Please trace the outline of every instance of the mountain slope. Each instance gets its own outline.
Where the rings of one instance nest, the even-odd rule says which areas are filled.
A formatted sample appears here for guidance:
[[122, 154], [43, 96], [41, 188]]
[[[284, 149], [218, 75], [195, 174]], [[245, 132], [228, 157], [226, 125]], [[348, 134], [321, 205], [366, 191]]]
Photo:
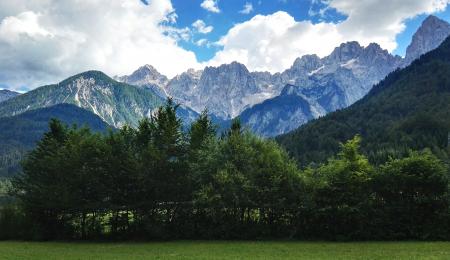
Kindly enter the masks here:
[[[422, 24], [414, 36], [412, 41], [407, 50], [406, 58], [402, 60], [399, 56], [393, 56], [376, 44], [371, 44], [364, 48], [356, 42], [350, 42], [342, 44], [338, 47], [328, 56], [322, 59], [314, 55], [307, 55], [297, 59], [292, 67], [281, 74], [282, 82], [288, 81], [294, 85], [299, 86], [298, 94], [302, 97], [306, 97], [312, 107], [321, 112], [315, 115], [314, 119], [336, 110], [347, 107], [364, 96], [374, 85], [399, 66], [403, 67], [423, 54], [436, 48], [450, 33], [450, 24], [433, 16], [429, 16]], [[302, 118], [308, 118], [307, 114], [287, 120], [283, 118], [290, 111], [296, 110], [300, 113], [301, 107], [296, 108], [294, 104], [287, 106], [278, 102], [270, 102], [274, 105], [267, 112], [252, 108], [242, 113], [246, 115], [242, 122], [256, 132], [266, 136], [273, 136], [286, 133], [288, 129], [294, 129], [307, 122]], [[263, 124], [267, 122], [267, 118], [271, 118], [271, 127], [266, 127], [262, 134], [259, 122]], [[274, 107], [278, 104], [283, 105], [287, 110]], [[248, 123], [247, 118], [252, 118]], [[251, 115], [252, 111], [256, 114]], [[278, 115], [273, 112], [277, 111]]]
[[306, 99], [305, 95], [301, 94], [301, 88], [291, 85], [287, 85], [279, 96], [263, 101], [263, 102], [245, 110], [241, 114], [239, 118], [244, 125], [249, 128], [255, 133], [259, 135], [268, 137], [293, 130], [299, 125], [317, 117], [323, 112], [316, 111], [314, 106], [311, 105], [312, 101]]
[[2, 102], [19, 95], [21, 94], [19, 93], [5, 89], [1, 90], [0, 91], [0, 102]]
[[425, 19], [420, 27], [417, 31], [413, 36], [411, 44], [407, 48], [404, 63], [405, 66], [409, 65], [412, 61], [418, 58], [422, 55], [438, 47], [450, 34], [450, 24], [445, 21], [438, 18], [436, 16], [430, 15]]
[[[298, 87], [290, 95], [295, 95], [299, 98], [307, 101], [313, 112], [312, 114], [305, 113], [303, 108], [295, 103], [282, 104], [284, 90], [277, 96], [270, 99], [270, 108], [262, 111], [258, 105], [244, 111], [240, 117], [243, 123], [255, 132], [263, 136], [274, 136], [288, 132], [313, 119], [350, 105], [367, 94], [371, 87], [378, 82], [386, 75], [402, 63], [400, 57], [391, 55], [376, 44], [371, 44], [364, 48], [356, 42], [348, 42], [339, 46], [328, 56], [322, 59], [314, 55], [308, 55], [296, 60], [292, 67], [279, 76]], [[285, 88], [291, 88], [292, 84], [288, 84]], [[260, 124], [266, 125], [263, 129]], [[269, 117], [271, 123], [267, 124]], [[293, 115], [289, 119], [287, 115]]]
[[137, 125], [137, 122], [145, 116], [149, 116], [156, 107], [162, 104], [164, 100], [151, 91], [115, 81], [103, 73], [98, 71], [89, 71], [71, 77], [63, 81], [58, 84], [45, 86], [36, 89], [4, 102], [0, 103], [0, 117], [16, 115], [32, 109], [41, 108], [63, 103], [73, 104], [90, 111], [99, 116], [102, 120], [115, 127], [119, 127], [126, 124]]
[[237, 116], [248, 106], [256, 104], [274, 95], [267, 85], [262, 85], [258, 86], [253, 76], [243, 64], [234, 62], [230, 64], [224, 64], [218, 67], [207, 67], [202, 71], [189, 70], [189, 71], [173, 78], [168, 84], [167, 89], [168, 93], [178, 101], [194, 109], [195, 111], [200, 112], [206, 108], [213, 114], [218, 117], [224, 119], [230, 119]]
[[69, 126], [75, 124], [79, 126], [87, 125], [92, 131], [101, 132], [106, 131], [109, 127], [101, 118], [91, 112], [73, 105], [67, 104], [59, 104], [54, 106], [28, 111], [16, 116], [0, 118], [0, 177], [10, 176], [16, 173], [18, 169], [19, 162], [27, 151], [34, 147], [36, 143], [48, 129], [48, 123], [51, 118], [57, 118]]
[[129, 76], [125, 76], [114, 78], [121, 82], [150, 89], [160, 96], [160, 97], [165, 98], [168, 96], [166, 89], [165, 89], [168, 83], [168, 78], [157, 71], [153, 66], [149, 65], [144, 65], [130, 75]]
[[373, 88], [367, 96], [348, 108], [330, 114], [322, 118], [313, 121], [288, 134], [278, 137], [277, 141], [282, 145], [303, 165], [313, 162], [322, 162], [337, 152], [339, 148], [339, 143], [351, 138], [358, 133], [363, 137], [362, 148], [374, 162], [382, 162], [391, 154], [404, 154], [409, 149], [421, 149], [428, 147], [441, 156], [447, 158], [450, 126], [450, 38], [447, 38], [440, 47], [423, 56], [404, 69], [395, 71]]

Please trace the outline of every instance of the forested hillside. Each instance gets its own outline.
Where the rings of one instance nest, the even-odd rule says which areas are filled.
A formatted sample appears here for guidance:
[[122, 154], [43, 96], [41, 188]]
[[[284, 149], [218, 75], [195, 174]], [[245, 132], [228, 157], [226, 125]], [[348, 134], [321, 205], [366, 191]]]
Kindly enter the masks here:
[[160, 105], [164, 103], [164, 100], [151, 91], [138, 88], [137, 87], [115, 81], [100, 71], [87, 71], [68, 78], [57, 84], [42, 86], [17, 97], [5, 101], [0, 104], [0, 117], [17, 115], [26, 111], [55, 105], [65, 103], [72, 104], [92, 112], [97, 115], [105, 122], [115, 127], [119, 127], [126, 124], [135, 125], [143, 117], [149, 116], [151, 112]]
[[278, 136], [277, 141], [304, 166], [314, 162], [323, 162], [338, 151], [341, 143], [357, 134], [363, 138], [362, 149], [372, 162], [381, 163], [387, 160], [390, 155], [400, 156], [405, 155], [409, 149], [419, 150], [425, 148], [429, 148], [440, 157], [444, 159], [448, 158], [448, 148], [450, 124], [450, 39], [447, 39], [439, 48], [423, 56], [404, 69], [395, 71], [372, 89], [370, 93], [361, 100], [348, 108], [330, 114], [322, 118], [313, 121], [286, 135]]
[[23, 174], [12, 179], [9, 192], [15, 197], [10, 204], [0, 209], [0, 239], [217, 239], [327, 239], [332, 240], [391, 239], [448, 239], [450, 218], [448, 167], [429, 151], [411, 152], [404, 158], [391, 160], [380, 166], [373, 165], [358, 151], [361, 139], [358, 135], [342, 145], [335, 158], [315, 168], [302, 169], [272, 140], [263, 139], [244, 130], [236, 119], [220, 138], [209, 116], [205, 112], [192, 124], [188, 132], [183, 131], [181, 119], [177, 118], [177, 107], [170, 99], [166, 106], [162, 107], [149, 119], [142, 119], [137, 128], [126, 127], [106, 134], [95, 133], [85, 128], [70, 128], [56, 120], [52, 120], [48, 131], [23, 163]]
[[101, 131], [105, 131], [109, 126], [96, 115], [88, 111], [73, 105], [64, 104], [33, 110], [24, 113], [16, 116], [1, 118], [0, 121], [0, 177], [10, 177], [18, 172], [19, 163], [24, 157], [25, 153], [35, 147], [36, 143], [42, 138], [44, 133], [49, 130], [48, 123], [51, 118], [57, 118], [62, 122], [69, 125], [87, 126], [95, 132]]

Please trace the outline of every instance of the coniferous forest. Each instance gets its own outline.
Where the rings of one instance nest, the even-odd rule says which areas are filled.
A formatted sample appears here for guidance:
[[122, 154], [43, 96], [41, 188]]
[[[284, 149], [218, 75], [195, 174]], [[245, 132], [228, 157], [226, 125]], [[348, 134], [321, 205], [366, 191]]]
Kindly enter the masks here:
[[275, 141], [257, 137], [244, 129], [236, 119], [227, 131], [219, 134], [205, 111], [186, 131], [176, 113], [178, 106], [170, 100], [150, 118], [143, 119], [136, 128], [126, 127], [106, 133], [94, 132], [87, 128], [69, 127], [57, 120], [52, 120], [48, 131], [22, 163], [23, 173], [1, 186], [10, 195], [3, 203], [0, 214], [0, 239], [32, 239], [36, 240], [73, 239], [93, 240], [102, 239], [126, 240], [179, 239], [315, 239], [338, 240], [449, 239], [449, 186], [447, 166], [429, 150], [411, 151], [403, 157], [390, 157], [385, 163], [373, 165], [359, 150], [361, 138], [357, 135], [340, 146], [340, 151], [323, 163], [308, 167], [296, 163]]

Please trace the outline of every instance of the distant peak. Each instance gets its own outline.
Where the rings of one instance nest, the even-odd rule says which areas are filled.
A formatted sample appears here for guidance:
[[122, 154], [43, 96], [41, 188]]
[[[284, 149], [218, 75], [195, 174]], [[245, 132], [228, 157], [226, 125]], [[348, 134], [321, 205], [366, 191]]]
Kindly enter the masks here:
[[360, 55], [364, 48], [358, 43], [360, 42], [353, 41], [349, 41], [351, 42], [346, 42], [341, 44], [340, 46], [335, 48], [334, 50], [328, 58], [334, 61], [343, 62], [348, 61], [357, 57]]
[[416, 33], [417, 34], [423, 33], [427, 31], [431, 31], [436, 30], [442, 27], [450, 27], [450, 24], [447, 22], [433, 15], [430, 15], [423, 21], [420, 27]]
[[152, 65], [146, 64], [144, 65], [140, 67], [139, 67], [137, 71], [141, 72], [146, 71], [144, 72], [157, 73], [159, 74], [159, 73]]
[[355, 41], [350, 41], [348, 42], [342, 43], [340, 44], [340, 48], [346, 47], [350, 47], [361, 48], [361, 44], [360, 46], [359, 42]]
[[234, 61], [228, 64], [223, 64], [217, 67], [211, 66], [205, 68], [205, 71], [212, 70], [223, 70], [244, 71], [249, 72], [246, 66], [243, 64], [236, 61]]
[[437, 23], [447, 23], [447, 22], [433, 15], [430, 15], [423, 21], [422, 25]]
[[90, 79], [95, 79], [96, 81], [100, 80], [101, 81], [108, 81], [112, 80], [109, 76], [104, 73], [100, 71], [94, 70], [89, 70], [91, 71], [86, 71], [75, 75], [64, 80], [59, 83], [59, 84], [63, 84], [70, 83], [74, 81], [81, 79], [79, 78]]
[[291, 95], [296, 94], [299, 89], [299, 87], [291, 84], [286, 84], [283, 88], [280, 94], [280, 96]]
[[381, 46], [377, 43], [371, 43], [365, 48], [370, 49], [377, 49], [382, 50]]
[[0, 93], [19, 93], [8, 89], [0, 89]]
[[107, 77], [109, 78], [106, 74], [101, 71], [95, 70], [90, 70], [78, 74], [72, 77], [78, 78], [83, 77], [88, 78], [101, 76], [103, 77]]
[[306, 61], [316, 61], [320, 60], [320, 56], [319, 58], [316, 54], [307, 54], [309, 55], [304, 55], [301, 57], [297, 58], [294, 62], [294, 64], [302, 63]]
[[447, 22], [435, 16], [429, 15], [422, 23], [422, 24], [413, 36], [411, 44], [407, 47], [406, 54], [405, 65], [410, 64], [414, 60], [418, 58], [422, 55], [438, 47], [450, 34], [450, 24]]
[[245, 67], [245, 65], [236, 61], [234, 61], [228, 65], [231, 65], [229, 66], [236, 67]]

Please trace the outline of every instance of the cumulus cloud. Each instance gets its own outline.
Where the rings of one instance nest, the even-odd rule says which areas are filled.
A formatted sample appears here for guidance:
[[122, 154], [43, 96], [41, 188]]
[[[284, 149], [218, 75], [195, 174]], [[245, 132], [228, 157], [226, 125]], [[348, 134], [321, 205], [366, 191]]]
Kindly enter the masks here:
[[0, 82], [13, 89], [19, 89], [25, 86], [32, 88], [43, 84], [52, 83], [79, 72], [92, 69], [102, 70], [111, 75], [128, 74], [143, 64], [152, 64], [163, 73], [172, 76], [191, 67], [198, 68], [198, 64], [194, 53], [179, 47], [176, 41], [190, 38], [189, 28], [179, 29], [171, 25], [177, 18], [170, 0], [151, 0], [147, 5], [135, 0], [112, 1], [108, 0], [85, 1], [71, 0], [15, 0], [15, 1], [0, 1]]
[[194, 43], [198, 46], [206, 46], [208, 44], [208, 40], [204, 38], [198, 40]]
[[280, 11], [270, 15], [257, 15], [248, 21], [234, 26], [217, 44], [223, 46], [223, 50], [219, 51], [209, 63], [211, 65], [217, 65], [223, 63], [228, 63], [235, 60], [241, 62], [246, 65], [252, 70], [265, 70], [273, 72], [280, 71], [290, 66], [294, 60], [302, 54], [315, 53], [322, 56], [327, 54], [339, 43], [343, 41], [343, 37], [339, 33], [336, 25], [327, 23], [313, 24], [308, 21], [298, 22], [291, 16], [288, 13]]
[[218, 6], [218, 0], [205, 0], [201, 3], [201, 7], [206, 10], [210, 12], [216, 13], [220, 13], [220, 10]]
[[[234, 25], [218, 42], [212, 43], [202, 37], [194, 42], [193, 33], [208, 33], [213, 30], [212, 26], [208, 26], [201, 20], [194, 22], [193, 27], [176, 28], [177, 15], [170, 0], [153, 0], [149, 1], [125, 0], [118, 1], [104, 0], [87, 1], [73, 0], [16, 0], [14, 1], [0, 1], [0, 87], [8, 87], [18, 90], [25, 86], [32, 88], [44, 84], [56, 82], [74, 74], [87, 70], [94, 69], [105, 71], [108, 75], [119, 75], [128, 74], [143, 64], [152, 64], [161, 72], [169, 76], [173, 76], [190, 68], [198, 69], [205, 65], [215, 65], [237, 61], [244, 63], [251, 70], [281, 71], [291, 66], [295, 58], [308, 54], [328, 55], [340, 43], [353, 40], [359, 41], [363, 46], [375, 41], [391, 52], [397, 47], [396, 37], [405, 27], [405, 21], [420, 14], [428, 14], [443, 10], [449, 4], [449, 0], [314, 0], [319, 6], [319, 16], [331, 10], [342, 13], [346, 18], [336, 23], [326, 22], [296, 21], [290, 14], [281, 11], [268, 15], [257, 15], [247, 21]], [[185, 50], [178, 45], [180, 41], [187, 41], [206, 48], [212, 46], [221, 48], [212, 60], [199, 64], [193, 52]], [[200, 6], [212, 12], [220, 12], [217, 0], [204, 0]]]
[[254, 11], [252, 3], [246, 2], [241, 11], [239, 11], [239, 13], [244, 14], [249, 14]]
[[198, 32], [203, 34], [207, 34], [213, 31], [213, 26], [206, 26], [205, 22], [204, 21], [199, 19], [200, 20], [196, 20], [192, 25], [195, 29]]
[[328, 22], [313, 23], [309, 21], [297, 21], [288, 13], [281, 11], [268, 15], [257, 15], [248, 21], [236, 25], [216, 43], [222, 46], [223, 50], [217, 52], [214, 58], [206, 64], [211, 65], [216, 65], [230, 62], [235, 60], [246, 64], [250, 70], [265, 70], [273, 72], [281, 71], [289, 67], [297, 57], [307, 54], [316, 54], [320, 56], [328, 55], [340, 43], [348, 41], [358, 41], [363, 45], [367, 45], [372, 42], [376, 42], [389, 51], [393, 51], [397, 47], [396, 36], [405, 29], [405, 21], [420, 14], [429, 14], [444, 10], [450, 0], [369, 0], [365, 1], [357, 0], [315, 0], [323, 5], [323, 12], [333, 9], [347, 17], [342, 21], [334, 23]]

